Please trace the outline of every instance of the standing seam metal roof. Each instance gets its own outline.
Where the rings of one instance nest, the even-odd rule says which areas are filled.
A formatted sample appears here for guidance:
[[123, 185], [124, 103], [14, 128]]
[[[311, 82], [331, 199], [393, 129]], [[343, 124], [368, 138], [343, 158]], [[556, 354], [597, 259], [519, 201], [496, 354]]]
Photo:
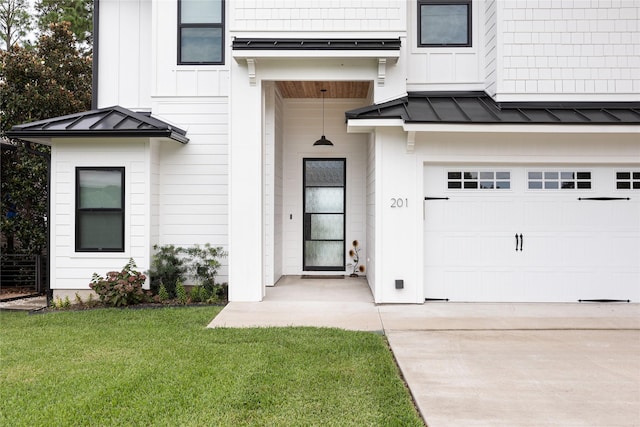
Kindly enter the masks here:
[[401, 46], [401, 40], [389, 38], [379, 39], [324, 39], [302, 38], [235, 38], [232, 42], [232, 49], [235, 50], [399, 50]]
[[477, 124], [582, 124], [590, 125], [597, 124], [618, 125], [640, 124], [640, 102], [554, 102], [498, 103], [484, 92], [410, 92], [408, 96], [384, 103], [352, 110], [345, 113], [347, 119], [401, 119], [408, 123], [444, 123]]
[[7, 137], [19, 139], [33, 138], [72, 137], [166, 137], [184, 144], [189, 141], [185, 131], [153, 117], [146, 113], [139, 113], [117, 106], [68, 115], [14, 126], [7, 133]]

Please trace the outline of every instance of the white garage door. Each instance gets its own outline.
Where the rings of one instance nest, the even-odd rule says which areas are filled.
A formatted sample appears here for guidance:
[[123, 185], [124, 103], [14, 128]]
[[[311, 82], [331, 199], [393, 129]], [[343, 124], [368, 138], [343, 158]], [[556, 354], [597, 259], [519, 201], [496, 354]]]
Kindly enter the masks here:
[[458, 301], [544, 301], [623, 300], [640, 301], [640, 168], [577, 165], [560, 166], [507, 166], [491, 167], [467, 165], [426, 165], [424, 170], [425, 206], [425, 298]]

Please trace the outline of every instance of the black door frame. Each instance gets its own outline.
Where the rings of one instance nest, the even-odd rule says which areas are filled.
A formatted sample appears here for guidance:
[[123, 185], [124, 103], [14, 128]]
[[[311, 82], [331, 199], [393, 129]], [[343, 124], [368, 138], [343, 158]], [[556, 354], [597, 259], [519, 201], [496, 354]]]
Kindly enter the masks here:
[[[346, 182], [346, 158], [342, 157], [340, 158], [303, 158], [303, 189], [303, 203], [302, 207], [303, 219], [302, 251], [303, 259], [303, 271], [345, 271], [346, 267]], [[306, 266], [306, 240], [313, 240], [310, 238], [311, 224], [311, 214], [306, 214], [306, 165], [308, 161], [341, 161], [343, 164], [343, 184], [341, 187], [343, 190], [343, 207], [342, 211], [343, 219], [343, 235], [342, 237], [343, 249], [342, 266]], [[337, 240], [326, 240], [329, 241], [339, 241]]]

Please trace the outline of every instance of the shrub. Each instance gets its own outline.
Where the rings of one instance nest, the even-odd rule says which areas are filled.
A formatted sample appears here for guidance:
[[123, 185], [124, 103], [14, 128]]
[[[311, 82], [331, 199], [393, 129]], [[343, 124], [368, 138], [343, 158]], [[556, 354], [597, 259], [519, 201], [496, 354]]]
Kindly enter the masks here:
[[54, 309], [63, 310], [67, 309], [71, 307], [71, 302], [68, 296], [65, 296], [64, 300], [62, 299], [58, 296], [55, 297], [55, 298], [51, 300], [50, 307]]
[[202, 247], [198, 245], [185, 249], [184, 252], [187, 256], [187, 270], [193, 280], [203, 286], [210, 295], [214, 292], [215, 282], [215, 278], [218, 269], [221, 265], [219, 261], [219, 257], [226, 257], [226, 254], [221, 247], [213, 247], [208, 243]]
[[213, 291], [205, 302], [212, 304], [217, 303], [224, 301], [227, 301], [228, 286], [226, 282], [222, 284], [217, 284], [213, 286]]
[[163, 302], [169, 299], [169, 295], [164, 284], [161, 284], [158, 292], [158, 296], [160, 301]]
[[186, 291], [181, 281], [178, 281], [175, 288], [176, 293], [176, 297], [177, 299], [179, 304], [185, 305], [188, 301], [188, 299]]
[[148, 272], [151, 279], [150, 288], [153, 293], [158, 295], [161, 284], [165, 286], [165, 290], [168, 294], [168, 298], [172, 298], [176, 296], [175, 290], [177, 281], [184, 281], [187, 270], [183, 259], [180, 254], [184, 252], [183, 248], [172, 245], [166, 245], [162, 246], [154, 245], [153, 249], [156, 251], [152, 258], [151, 267]]
[[194, 286], [191, 290], [189, 296], [192, 302], [203, 302], [207, 301], [210, 297], [211, 296], [210, 294], [204, 286]]
[[142, 287], [146, 279], [145, 275], [135, 270], [136, 266], [134, 260], [130, 259], [120, 272], [114, 271], [108, 272], [106, 279], [96, 273], [93, 276], [89, 286], [93, 290], [98, 294], [101, 301], [106, 304], [114, 306], [125, 306], [140, 303], [146, 300], [147, 296], [143, 290]]
[[159, 296], [160, 290], [163, 284], [168, 297], [163, 300], [178, 297], [176, 286], [177, 282], [184, 282], [188, 276], [194, 283], [203, 287], [190, 296], [193, 302], [196, 298], [206, 302], [213, 295], [217, 293], [221, 295], [220, 299], [226, 298], [226, 292], [216, 288], [215, 277], [221, 264], [218, 259], [227, 255], [221, 247], [213, 247], [208, 243], [202, 246], [198, 245], [187, 248], [179, 247], [172, 245], [154, 246], [155, 253], [148, 273], [151, 279], [151, 291]]

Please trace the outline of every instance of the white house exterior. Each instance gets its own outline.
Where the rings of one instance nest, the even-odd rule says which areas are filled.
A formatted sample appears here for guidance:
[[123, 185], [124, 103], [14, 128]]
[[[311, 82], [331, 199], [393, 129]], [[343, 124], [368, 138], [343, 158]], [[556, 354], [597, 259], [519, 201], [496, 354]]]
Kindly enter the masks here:
[[[87, 289], [92, 274], [122, 267], [131, 256], [142, 270], [149, 268], [154, 244], [188, 245], [210, 243], [229, 252], [218, 281], [228, 281], [231, 301], [259, 301], [283, 275], [349, 274], [351, 241], [358, 240], [366, 276], [376, 303], [422, 303], [426, 300], [477, 301], [538, 301], [621, 300], [640, 301], [640, 3], [633, 0], [343, 0], [323, 1], [301, 0], [100, 0], [97, 4], [95, 112], [15, 127], [11, 135], [52, 145], [51, 246], [51, 287], [59, 296]], [[107, 252], [82, 241], [82, 203], [76, 192], [105, 178], [122, 185], [122, 238]], [[313, 145], [322, 134], [334, 145]]]

